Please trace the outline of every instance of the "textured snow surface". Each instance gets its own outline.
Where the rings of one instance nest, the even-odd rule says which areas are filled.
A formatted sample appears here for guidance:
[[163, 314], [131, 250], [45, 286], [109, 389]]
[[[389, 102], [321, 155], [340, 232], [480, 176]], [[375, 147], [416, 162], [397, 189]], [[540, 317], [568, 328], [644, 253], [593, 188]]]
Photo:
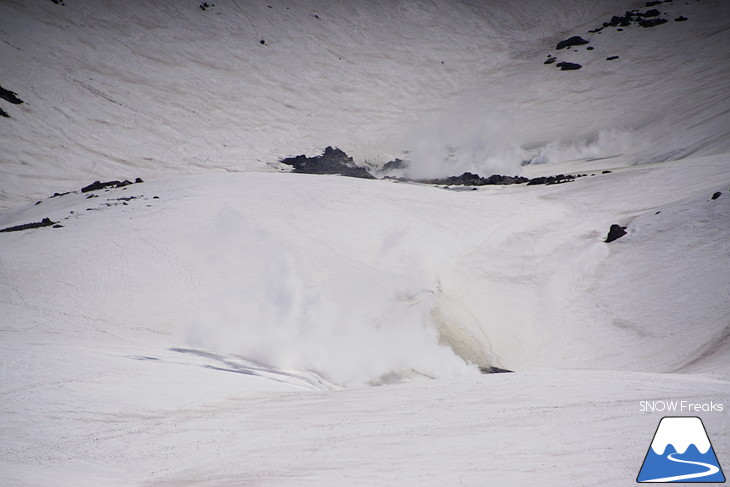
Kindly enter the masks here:
[[[730, 2], [709, 0], [662, 3], [668, 24], [587, 32], [642, 2], [611, 1], [365, 2], [220, 2], [203, 11], [198, 2], [10, 1], [0, 3], [0, 86], [18, 93], [24, 105], [1, 104], [11, 118], [0, 118], [0, 229], [49, 219], [61, 226], [0, 233], [0, 484], [9, 486], [468, 485], [633, 485], [662, 412], [642, 412], [641, 400], [724, 404], [724, 411], [686, 412], [702, 418], [720, 463], [730, 465], [730, 226], [730, 103], [727, 94]], [[280, 157], [319, 151], [337, 145], [361, 163], [379, 164], [408, 154], [414, 175], [439, 176], [469, 171], [525, 175], [586, 174], [572, 182], [553, 186], [486, 186], [476, 190], [288, 173], [276, 163]], [[144, 178], [145, 182], [85, 193], [78, 191], [92, 180]], [[590, 38], [592, 49], [553, 51], [556, 43], [575, 34]], [[584, 66], [569, 73], [543, 63], [549, 53]], [[627, 235], [607, 245], [604, 240], [612, 223], [627, 227]], [[479, 365], [513, 369], [515, 374], [479, 374]]]

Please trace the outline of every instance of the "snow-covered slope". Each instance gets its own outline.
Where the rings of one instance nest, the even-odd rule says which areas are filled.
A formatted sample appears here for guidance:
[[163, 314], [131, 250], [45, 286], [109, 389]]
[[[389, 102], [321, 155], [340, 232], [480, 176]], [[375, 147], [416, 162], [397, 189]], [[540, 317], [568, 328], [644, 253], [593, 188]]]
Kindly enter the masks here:
[[[537, 155], [528, 151], [553, 143], [541, 160], [559, 160], [563, 151], [596, 157], [639, 152], [634, 161], [666, 160], [695, 153], [710, 154], [728, 150], [729, 109], [724, 81], [730, 74], [721, 49], [728, 44], [727, 5], [721, 0], [664, 3], [661, 7], [670, 19], [682, 14], [691, 20], [651, 28], [608, 29], [591, 35], [586, 32], [641, 2], [582, 0], [511, 2], [369, 2], [355, 7], [350, 1], [266, 2], [222, 1], [203, 11], [196, 2], [70, 2], [63, 6], [43, 0], [17, 1], [0, 4], [2, 84], [25, 100], [0, 127], [3, 140], [0, 207], [10, 207], [102, 178], [146, 177], [224, 169], [236, 171], [265, 168], [285, 155], [316, 152], [328, 145], [338, 145], [361, 161], [384, 162], [407, 150], [415, 152], [419, 174], [444, 173], [443, 164], [432, 156], [445, 146], [460, 147], [459, 169], [517, 173], [522, 158]], [[555, 51], [556, 42], [573, 34], [589, 38], [595, 50]], [[541, 63], [551, 54], [585, 65], [579, 72], [564, 72]]]
[[[730, 105], [724, 89], [730, 70], [721, 48], [729, 43], [727, 1], [666, 2], [657, 7], [670, 22], [650, 28], [588, 30], [645, 3], [621, 1], [353, 2], [219, 2], [204, 10], [195, 1], [81, 2], [7, 1], [0, 3], [0, 84], [25, 100], [23, 105], [1, 104], [11, 118], [0, 118], [0, 230], [49, 218], [56, 226], [0, 234], [0, 477], [2, 485], [524, 485], [632, 485], [661, 413], [640, 413], [640, 400], [724, 404], [725, 412], [705, 411], [701, 415], [721, 464], [730, 450], [730, 353], [730, 234]], [[559, 186], [485, 186], [478, 190], [286, 173], [276, 162], [281, 156], [317, 151], [336, 144], [362, 162], [382, 163], [407, 151], [414, 175], [439, 176], [470, 170], [534, 176], [568, 173], [587, 175]], [[93, 179], [145, 179], [123, 187], [80, 192]], [[555, 51], [555, 43], [576, 34], [591, 40], [589, 47]], [[584, 66], [572, 72], [543, 64], [549, 53]], [[603, 240], [612, 223], [627, 227], [627, 236], [608, 244]], [[480, 374], [478, 366], [509, 368], [515, 374]]]

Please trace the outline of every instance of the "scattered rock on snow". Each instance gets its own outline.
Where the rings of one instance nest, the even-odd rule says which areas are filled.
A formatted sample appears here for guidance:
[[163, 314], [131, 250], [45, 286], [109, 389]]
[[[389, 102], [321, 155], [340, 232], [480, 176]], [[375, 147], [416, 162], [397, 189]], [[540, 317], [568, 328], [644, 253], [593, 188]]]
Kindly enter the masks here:
[[590, 42], [579, 36], [574, 36], [559, 42], [556, 47], [556, 50], [559, 50], [568, 47], [580, 45], [584, 45]]
[[81, 189], [81, 193], [86, 193], [91, 191], [95, 191], [107, 188], [120, 188], [134, 184], [143, 182], [142, 178], [136, 178], [134, 183], [128, 180], [120, 181], [113, 181], [103, 182], [97, 181]]
[[490, 185], [507, 185], [525, 183], [530, 179], [517, 176], [492, 175], [486, 178], [470, 172], [465, 172], [459, 176], [453, 176], [439, 179], [423, 180], [418, 181], [426, 184], [447, 185], [479, 186]]
[[618, 59], [619, 59], [619, 56], [615, 55], [614, 56], [610, 56], [605, 59], [609, 61], [613, 60]]
[[7, 232], [22, 231], [30, 229], [39, 228], [56, 225], [58, 223], [52, 221], [48, 218], [44, 218], [41, 222], [34, 222], [10, 227], [0, 230], [0, 232]]
[[[477, 174], [466, 172], [461, 175], [438, 179], [420, 180], [414, 180], [421, 183], [449, 186], [473, 186], [525, 184], [528, 186], [537, 185], [551, 185], [565, 183], [575, 180], [579, 176], [562, 174], [558, 175], [543, 177], [539, 177], [531, 179], [519, 176], [492, 175], [488, 177], [482, 177]], [[402, 178], [400, 179], [407, 181], [409, 179]]]
[[533, 178], [527, 182], [527, 186], [538, 185], [549, 185], [560, 184], [570, 182], [574, 180], [577, 176], [569, 175], [565, 175], [561, 174], [559, 175]]
[[641, 27], [648, 28], [663, 24], [668, 22], [668, 20], [663, 18], [653, 18], [649, 19], [644, 19], [640, 20], [637, 22]]
[[582, 65], [581, 65], [577, 63], [565, 62], [561, 62], [556, 64], [557, 67], [560, 67], [561, 70], [577, 70], [582, 68]]
[[513, 371], [511, 370], [501, 368], [492, 366], [480, 366], [479, 368], [480, 372], [484, 374], [505, 373], [513, 373]]
[[645, 17], [655, 17], [660, 15], [660, 11], [656, 9], [652, 9], [645, 12], [637, 14], [638, 16]]
[[712, 195], [711, 200], [715, 200], [719, 198], [722, 194], [721, 192], [716, 192]]
[[10, 103], [18, 105], [24, 103], [21, 99], [17, 97], [17, 93], [6, 89], [0, 86], [0, 98], [4, 99]]
[[0, 116], [7, 118], [10, 118], [10, 116], [6, 111], [1, 108], [0, 109]]
[[617, 224], [612, 224], [605, 240], [606, 244], [612, 242], [626, 235], [626, 227], [623, 227]]
[[[622, 27], [616, 30], [621, 31], [623, 27], [627, 27], [633, 24], [636, 24], [642, 27], [653, 27], [668, 22], [666, 18], [660, 17], [661, 13], [658, 9], [652, 9], [641, 13], [639, 10], [625, 11], [624, 15], [620, 16], [613, 15], [609, 22], [603, 22], [603, 26], [589, 32], [599, 32], [605, 28], [610, 27]], [[647, 2], [646, 6], [653, 6], [663, 2]]]

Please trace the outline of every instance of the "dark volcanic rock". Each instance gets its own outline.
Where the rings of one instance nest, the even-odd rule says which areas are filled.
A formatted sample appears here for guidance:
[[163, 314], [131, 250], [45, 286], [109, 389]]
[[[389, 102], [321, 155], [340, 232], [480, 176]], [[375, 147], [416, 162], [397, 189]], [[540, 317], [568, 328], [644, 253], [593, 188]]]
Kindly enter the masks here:
[[282, 159], [281, 163], [292, 166], [295, 173], [319, 174], [337, 174], [345, 176], [362, 178], [367, 179], [375, 179], [366, 168], [355, 166], [352, 158], [348, 156], [345, 152], [339, 149], [327, 146], [321, 156], [309, 157], [301, 155], [295, 157]]
[[663, 24], [668, 22], [668, 20], [663, 18], [652, 18], [650, 19], [645, 19], [647, 20], [642, 19], [637, 22], [641, 27], [648, 28]]
[[120, 188], [131, 185], [136, 183], [143, 182], [141, 178], [137, 178], [134, 183], [128, 180], [120, 181], [113, 181], [103, 182], [97, 181], [81, 189], [82, 193], [99, 190], [107, 188]]
[[[667, 22], [667, 19], [660, 17], [661, 13], [658, 9], [652, 9], [644, 12], [640, 12], [637, 10], [629, 11], [625, 11], [624, 15], [620, 16], [613, 16], [609, 22], [604, 22], [602, 27], [593, 30], [590, 32], [597, 32], [608, 27], [627, 27], [633, 24], [637, 24], [642, 27], [653, 27]], [[647, 2], [647, 6], [657, 5], [663, 2]]]
[[0, 109], [0, 116], [7, 118], [10, 118], [10, 116], [6, 111], [1, 108]]
[[615, 55], [614, 56], [610, 56], [605, 59], [609, 61], [613, 60], [618, 59], [619, 59], [619, 56]]
[[446, 178], [425, 180], [416, 180], [416, 182], [439, 185], [450, 186], [460, 185], [467, 186], [506, 185], [527, 183], [527, 186], [538, 185], [551, 185], [564, 183], [573, 181], [578, 176], [570, 175], [557, 175], [530, 179], [519, 176], [492, 175], [488, 177], [482, 177], [477, 174], [466, 172], [459, 176], [454, 176]]
[[39, 228], [56, 225], [58, 223], [52, 221], [48, 218], [44, 218], [41, 222], [36, 222], [10, 227], [0, 230], [0, 232], [7, 232], [22, 231], [30, 229]]
[[615, 27], [619, 26], [622, 27], [626, 27], [630, 25], [634, 18], [634, 16], [632, 12], [627, 11], [624, 16], [612, 16], [611, 20], [603, 26], [611, 26]]
[[612, 224], [605, 240], [606, 244], [612, 242], [624, 236], [627, 232], [625, 231], [626, 227], [623, 227], [617, 224]]
[[722, 194], [721, 192], [716, 192], [712, 195], [711, 200], [715, 200], [719, 198]]
[[590, 42], [579, 36], [574, 36], [559, 42], [556, 47], [556, 50], [559, 50], [568, 47], [580, 45], [584, 45]]
[[480, 372], [484, 374], [505, 373], [513, 373], [513, 371], [506, 369], [501, 368], [492, 366], [480, 366], [479, 368]]
[[651, 7], [663, 3], [662, 0], [655, 0], [653, 1], [647, 1], [645, 4], [646, 7]]
[[405, 161], [401, 159], [397, 158], [391, 161], [390, 161], [383, 165], [382, 170], [385, 171], [398, 170], [405, 169], [410, 165]]
[[637, 14], [639, 15], [637, 16], [646, 17], [655, 17], [660, 15], [660, 11], [656, 9], [652, 9], [642, 13]]
[[18, 98], [16, 93], [6, 89], [0, 86], [0, 98], [1, 98], [13, 104], [19, 105], [25, 102]]
[[582, 68], [582, 65], [576, 63], [566, 62], [561, 62], [556, 64], [557, 67], [560, 67], [561, 70], [577, 70]]
[[524, 183], [529, 181], [527, 178], [516, 176], [493, 175], [486, 178], [470, 172], [466, 172], [459, 176], [453, 176], [441, 179], [417, 180], [423, 183], [449, 186], [454, 185], [474, 186], [495, 185], [506, 185]]
[[680, 16], [676, 18], [675, 17], [675, 22], [682, 22], [688, 20], [688, 18], [684, 16]]
[[555, 63], [557, 59], [555, 58], [557, 57], [550, 56], [545, 62], [544, 60], [544, 64], [548, 65], [551, 64]]
[[541, 177], [530, 179], [526, 186], [539, 185], [549, 185], [560, 184], [573, 181], [576, 177], [572, 175], [565, 175], [562, 174], [558, 175], [545, 177]]

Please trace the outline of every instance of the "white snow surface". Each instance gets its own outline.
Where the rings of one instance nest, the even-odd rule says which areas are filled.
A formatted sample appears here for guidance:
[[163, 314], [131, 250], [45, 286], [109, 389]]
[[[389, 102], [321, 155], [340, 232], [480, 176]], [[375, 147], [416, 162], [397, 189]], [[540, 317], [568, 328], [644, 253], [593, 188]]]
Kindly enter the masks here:
[[[730, 101], [727, 92], [730, 3], [720, 0], [676, 1], [658, 6], [670, 21], [654, 28], [588, 30], [645, 2], [583, 0], [343, 2], [222, 0], [206, 11], [195, 1], [76, 2], [6, 0], [0, 3], [0, 84], [25, 100], [21, 106], [0, 102], [11, 118], [0, 118], [0, 230], [48, 218], [62, 226], [0, 234], [0, 484], [9, 486], [468, 485], [556, 486], [632, 485], [662, 413], [641, 413], [640, 401], [685, 401], [692, 404], [724, 404], [724, 411], [686, 411], [702, 417], [721, 465], [730, 463]], [[429, 177], [461, 174], [587, 174], [569, 183], [551, 186], [486, 186], [473, 191], [390, 181], [288, 173], [278, 159], [300, 153], [317, 154], [327, 145], [338, 146], [360, 163], [375, 166], [404, 155], [412, 161], [411, 175]], [[78, 190], [93, 180], [144, 178], [145, 182], [85, 194]], [[580, 34], [596, 48], [554, 51], [556, 42]], [[549, 53], [584, 66], [566, 73], [543, 63]], [[627, 227], [627, 235], [609, 244], [603, 242], [611, 223]], [[480, 374], [479, 366], [509, 368], [514, 374]]]

